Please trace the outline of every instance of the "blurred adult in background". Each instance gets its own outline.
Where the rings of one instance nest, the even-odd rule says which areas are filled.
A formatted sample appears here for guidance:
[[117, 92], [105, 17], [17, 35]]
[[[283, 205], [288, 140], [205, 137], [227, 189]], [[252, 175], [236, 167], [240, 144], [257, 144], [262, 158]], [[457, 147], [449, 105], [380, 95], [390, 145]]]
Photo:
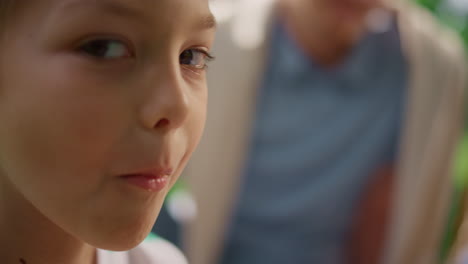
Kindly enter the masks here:
[[452, 187], [450, 165], [461, 127], [465, 71], [463, 48], [457, 37], [434, 21], [430, 15], [409, 3], [397, 0], [386, 3], [375, 0], [280, 0], [276, 1], [258, 1], [256, 5], [220, 19], [215, 52], [217, 59], [209, 75], [210, 97], [208, 109], [209, 116], [204, 138], [185, 175], [198, 204], [199, 217], [184, 229], [184, 246], [192, 264], [277, 264], [292, 263], [337, 264], [348, 263], [429, 264], [436, 263], [451, 200]]

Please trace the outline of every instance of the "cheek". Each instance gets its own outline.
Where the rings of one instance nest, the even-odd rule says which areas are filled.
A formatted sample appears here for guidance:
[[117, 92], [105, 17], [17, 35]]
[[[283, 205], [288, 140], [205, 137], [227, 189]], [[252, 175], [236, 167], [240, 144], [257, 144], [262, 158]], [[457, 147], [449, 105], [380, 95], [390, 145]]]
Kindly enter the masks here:
[[[190, 113], [184, 125], [177, 134], [179, 134], [181, 138], [176, 139], [175, 141], [180, 143], [184, 142], [186, 143], [180, 145], [183, 149], [182, 159], [179, 166], [178, 173], [179, 174], [182, 172], [199, 143], [203, 134], [204, 129], [205, 125], [207, 108], [207, 96], [206, 85], [198, 92], [190, 110]], [[174, 179], [173, 183], [174, 182], [178, 179]]]
[[195, 101], [190, 120], [188, 125], [191, 131], [189, 134], [192, 143], [192, 147], [191, 152], [195, 149], [199, 142], [201, 138], [205, 126], [207, 111], [207, 101], [208, 97], [206, 83], [202, 88], [197, 95], [197, 99], [193, 101]]
[[[8, 173], [24, 176], [22, 185], [26, 188], [36, 188], [50, 191], [57, 194], [68, 191], [68, 187], [86, 185], [90, 186], [99, 180], [93, 175], [99, 175], [106, 161], [106, 154], [121, 135], [126, 127], [124, 120], [128, 119], [128, 111], [117, 93], [111, 96], [100, 91], [106, 88], [102, 83], [98, 84], [75, 71], [51, 63], [47, 65], [35, 65], [32, 61], [30, 66], [21, 65], [16, 72], [13, 67], [2, 81], [0, 104], [0, 143], [2, 147], [0, 151], [2, 166], [8, 167]], [[43, 182], [51, 182], [50, 186], [42, 185]]]

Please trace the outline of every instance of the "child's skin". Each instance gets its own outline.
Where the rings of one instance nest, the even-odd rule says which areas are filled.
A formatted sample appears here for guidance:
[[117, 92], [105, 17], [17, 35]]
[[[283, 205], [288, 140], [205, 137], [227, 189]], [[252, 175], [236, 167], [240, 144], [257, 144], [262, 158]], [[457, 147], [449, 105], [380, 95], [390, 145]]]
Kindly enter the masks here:
[[[204, 65], [214, 37], [214, 22], [206, 0], [35, 0], [18, 2], [2, 25], [0, 52], [0, 257], [1, 263], [56, 264], [95, 264], [95, 247], [113, 250], [127, 250], [136, 246], [147, 236], [158, 214], [166, 193], [179, 176], [200, 139], [205, 121], [207, 94]], [[158, 178], [162, 174], [171, 174], [166, 178]], [[130, 174], [138, 174], [133, 177], [122, 177]]]

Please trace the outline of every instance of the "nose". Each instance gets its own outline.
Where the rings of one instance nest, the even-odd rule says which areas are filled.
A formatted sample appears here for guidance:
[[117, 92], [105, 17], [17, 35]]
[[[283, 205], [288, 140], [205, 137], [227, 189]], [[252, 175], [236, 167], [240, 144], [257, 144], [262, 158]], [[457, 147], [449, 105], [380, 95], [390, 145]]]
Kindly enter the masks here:
[[185, 83], [180, 73], [179, 65], [175, 65], [171, 66], [165, 66], [163, 70], [159, 69], [148, 78], [148, 96], [144, 100], [142, 111], [142, 122], [146, 128], [158, 130], [169, 130], [177, 128], [183, 125], [189, 113], [190, 103], [190, 89]]

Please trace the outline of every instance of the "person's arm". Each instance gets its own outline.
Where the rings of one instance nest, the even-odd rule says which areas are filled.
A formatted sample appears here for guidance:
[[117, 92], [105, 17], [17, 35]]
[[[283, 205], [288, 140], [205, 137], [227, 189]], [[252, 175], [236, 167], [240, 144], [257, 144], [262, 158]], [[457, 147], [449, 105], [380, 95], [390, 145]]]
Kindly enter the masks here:
[[382, 256], [389, 221], [390, 211], [392, 200], [394, 172], [393, 168], [389, 167], [378, 170], [371, 182], [364, 193], [362, 200], [357, 209], [354, 223], [351, 232], [348, 249], [349, 263], [354, 264], [378, 264]]

